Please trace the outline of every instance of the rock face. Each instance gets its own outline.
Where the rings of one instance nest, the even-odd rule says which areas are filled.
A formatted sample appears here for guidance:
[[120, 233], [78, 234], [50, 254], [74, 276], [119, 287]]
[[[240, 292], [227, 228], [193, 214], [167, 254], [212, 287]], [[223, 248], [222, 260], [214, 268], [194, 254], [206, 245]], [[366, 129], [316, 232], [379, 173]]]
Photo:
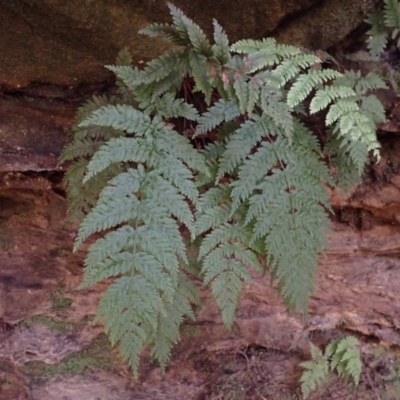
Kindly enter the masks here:
[[[102, 67], [106, 64], [113, 63], [119, 50], [127, 45], [133, 56], [134, 63], [153, 58], [167, 48], [165, 43], [139, 35], [137, 31], [153, 22], [166, 22], [171, 19], [165, 1], [89, 0], [14, 0], [2, 2], [0, 6], [0, 84], [3, 88], [17, 90], [36, 83], [78, 87], [95, 82], [103, 82], [112, 76]], [[209, 33], [213, 17], [217, 19], [227, 32], [232, 41], [244, 38], [260, 38], [273, 34], [288, 43], [296, 44], [315, 49], [325, 49], [341, 40], [357, 27], [376, 1], [372, 0], [348, 2], [341, 0], [329, 1], [307, 0], [250, 0], [242, 2], [204, 0], [200, 1], [175, 0], [173, 3]]]

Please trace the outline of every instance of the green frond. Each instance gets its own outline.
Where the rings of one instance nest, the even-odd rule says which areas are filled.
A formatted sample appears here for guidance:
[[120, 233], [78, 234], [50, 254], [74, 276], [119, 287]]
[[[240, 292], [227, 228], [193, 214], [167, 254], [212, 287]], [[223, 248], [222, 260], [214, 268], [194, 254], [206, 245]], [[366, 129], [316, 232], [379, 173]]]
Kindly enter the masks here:
[[229, 50], [229, 41], [227, 36], [223, 29], [216, 20], [213, 20], [214, 34], [214, 40], [215, 44], [212, 47], [213, 57], [220, 65], [224, 65], [230, 61], [231, 57]]
[[260, 116], [255, 115], [250, 119], [240, 125], [239, 129], [237, 129], [228, 142], [221, 158], [217, 179], [221, 178], [225, 173], [230, 173], [241, 164], [250, 153], [253, 147], [257, 145], [261, 141], [263, 137], [268, 135], [275, 136], [278, 131], [268, 115], [264, 114]]
[[220, 273], [212, 282], [211, 286], [212, 290], [212, 294], [216, 301], [218, 306], [221, 311], [222, 321], [229, 330], [232, 327], [235, 313], [240, 295], [242, 291], [242, 281], [238, 275], [230, 270], [234, 269], [236, 271], [243, 267], [243, 274], [246, 270], [241, 263], [235, 260], [229, 260], [225, 259], [223, 264], [226, 264], [224, 269], [225, 271]]
[[340, 76], [339, 72], [329, 69], [323, 70], [310, 70], [305, 74], [301, 74], [293, 84], [290, 89], [287, 95], [287, 102], [290, 107], [294, 107], [305, 99], [317, 85], [324, 83]]
[[132, 368], [135, 375], [137, 375], [140, 355], [148, 343], [152, 333], [158, 329], [158, 323], [159, 315], [166, 314], [165, 306], [162, 298], [157, 290], [147, 280], [140, 276], [123, 276], [115, 281], [108, 289], [100, 302], [98, 310], [98, 317], [104, 316], [105, 326], [105, 330], [109, 333], [112, 344], [119, 342], [123, 356]]
[[132, 57], [128, 48], [126, 46], [125, 48], [121, 49], [118, 54], [116, 59], [115, 64], [117, 66], [131, 66], [132, 64]]
[[288, 82], [295, 78], [301, 71], [321, 62], [319, 58], [312, 54], [307, 54], [299, 53], [301, 54], [296, 54], [292, 57], [285, 60], [276, 67], [272, 72], [273, 76], [280, 82], [280, 87], [284, 86]]
[[348, 336], [340, 340], [338, 339], [332, 341], [326, 348], [326, 356], [330, 358], [330, 370], [337, 370], [340, 377], [348, 378], [351, 377], [357, 386], [358, 385], [362, 370], [362, 366], [360, 348], [360, 342], [353, 336]]
[[326, 382], [329, 371], [329, 364], [328, 360], [324, 357], [322, 353], [317, 347], [310, 343], [312, 355], [312, 361], [307, 361], [300, 364], [306, 371], [304, 371], [300, 379], [301, 384], [301, 390], [304, 397], [306, 398], [315, 390], [324, 383]]
[[207, 57], [212, 56], [212, 49], [210, 44], [207, 38], [201, 28], [191, 20], [179, 9], [170, 3], [168, 5], [170, 9], [171, 14], [173, 18], [174, 24], [178, 32], [185, 38], [189, 38], [191, 44], [193, 48], [198, 54], [202, 54]]
[[358, 177], [360, 177], [364, 171], [365, 166], [368, 160], [368, 154], [369, 150], [366, 144], [362, 142], [355, 140], [343, 139], [342, 145], [347, 152], [347, 156], [355, 167], [355, 171], [358, 173]]
[[178, 342], [180, 338], [179, 328], [183, 321], [183, 316], [172, 306], [168, 303], [168, 317], [160, 316], [158, 329], [154, 331], [152, 339], [153, 344], [150, 355], [160, 363], [162, 369], [164, 369], [166, 363], [170, 357], [171, 350], [172, 346]]
[[196, 149], [194, 149], [189, 140], [171, 128], [171, 127], [161, 123], [162, 124], [157, 124], [154, 130], [154, 143], [161, 155], [167, 154], [173, 158], [183, 161], [190, 169], [208, 174], [209, 172], [203, 157], [199, 153]]
[[[201, 305], [201, 301], [198, 288], [196, 284], [184, 273], [180, 273], [178, 279], [177, 292], [186, 299], [192, 304], [197, 305]], [[187, 313], [190, 318], [195, 319], [195, 314], [194, 316], [193, 311], [191, 314]]]
[[113, 163], [126, 162], [138, 162], [136, 163], [144, 162], [148, 159], [153, 149], [150, 142], [142, 138], [130, 138], [125, 137], [119, 138], [112, 139], [102, 146], [100, 148], [93, 156], [87, 167], [87, 173], [83, 181], [86, 182], [94, 176], [105, 169]]
[[87, 118], [78, 125], [82, 127], [95, 125], [111, 127], [115, 129], [123, 130], [129, 133], [134, 133], [140, 136], [143, 136], [147, 134], [149, 130], [157, 129], [157, 127], [153, 126], [151, 118], [147, 115], [129, 105], [109, 105], [96, 110]]
[[202, 234], [212, 228], [216, 228], [218, 226], [229, 221], [231, 212], [230, 203], [222, 203], [222, 204], [206, 210], [197, 216], [196, 223], [196, 231], [198, 235]]
[[[154, 101], [149, 102], [149, 106], [145, 107], [146, 113], [164, 118], [176, 118], [180, 117], [184, 118], [188, 120], [196, 121], [198, 117], [198, 113], [196, 109], [190, 104], [189, 104], [182, 99], [176, 99], [174, 94], [170, 93], [167, 93], [160, 97], [159, 97]], [[140, 106], [145, 106], [142, 102]]]
[[384, 22], [387, 27], [392, 28], [400, 29], [400, 6], [398, 0], [385, 0], [384, 3], [385, 3], [384, 12]]
[[138, 205], [139, 202], [135, 195], [123, 198], [112, 198], [107, 201], [104, 201], [93, 209], [90, 214], [87, 215], [80, 225], [79, 232], [74, 245], [74, 250], [75, 252], [87, 238], [94, 233], [105, 230], [137, 217]]
[[109, 105], [110, 103], [113, 104], [113, 99], [106, 96], [93, 96], [93, 97], [85, 102], [82, 106], [78, 108], [76, 118], [77, 116], [77, 121], [78, 123], [89, 117], [94, 111], [102, 107]]
[[[223, 223], [207, 235], [202, 242], [199, 251], [199, 256], [203, 258], [219, 245], [224, 243], [228, 243], [234, 240], [237, 240], [243, 243], [249, 243], [251, 238], [251, 232], [244, 228], [238, 224]], [[256, 264], [259, 267], [259, 263], [257, 259]]]
[[83, 139], [76, 139], [65, 146], [59, 158], [59, 162], [62, 163], [68, 160], [72, 160], [78, 157], [82, 157], [91, 156], [98, 150], [100, 146], [105, 142], [100, 140], [96, 142], [89, 138]]
[[153, 155], [148, 161], [148, 165], [153, 168], [162, 176], [176, 186], [182, 194], [189, 198], [194, 204], [197, 204], [198, 196], [198, 191], [195, 183], [193, 180], [193, 175], [190, 169], [181, 161], [170, 155], [156, 156]]
[[146, 199], [141, 202], [137, 210], [138, 215], [137, 217], [141, 222], [145, 223], [154, 230], [156, 230], [161, 234], [165, 235], [164, 240], [168, 240], [170, 248], [185, 262], [187, 261], [185, 246], [178, 224], [171, 216], [166, 208], [161, 206], [158, 206], [154, 199]]
[[345, 86], [329, 86], [318, 90], [312, 100], [310, 104], [310, 113], [312, 114], [320, 111], [324, 109], [334, 100], [341, 98], [354, 97], [356, 94], [353, 89]]
[[283, 98], [283, 94], [279, 91], [272, 90], [268, 86], [264, 86], [261, 91], [261, 106], [263, 111], [267, 115], [275, 122], [276, 126], [282, 127], [284, 131], [286, 136], [290, 138], [292, 136], [293, 128], [293, 118], [292, 111], [287, 103], [286, 104]]
[[367, 33], [370, 37], [370, 38], [381, 34], [385, 32], [384, 14], [384, 10], [374, 9], [367, 17], [366, 22], [371, 25], [371, 27]]
[[130, 65], [109, 65], [105, 67], [113, 72], [116, 76], [125, 86], [131, 90], [134, 90], [139, 83], [140, 85], [142, 72], [139, 69], [131, 67]]
[[339, 99], [330, 107], [328, 112], [326, 118], [325, 122], [327, 126], [330, 126], [343, 116], [351, 113], [358, 112], [359, 108], [357, 104], [354, 100]]
[[189, 206], [184, 196], [180, 194], [179, 190], [167, 180], [158, 175], [154, 175], [148, 177], [144, 183], [142, 189], [142, 193], [148, 198], [152, 198], [154, 202], [166, 208], [170, 214], [177, 218], [179, 222], [185, 225], [189, 230], [189, 231], [194, 233], [194, 218]]
[[139, 82], [142, 84], [153, 84], [156, 82], [158, 82], [174, 73], [176, 74], [181, 73], [187, 69], [187, 62], [184, 53], [179, 49], [171, 49], [162, 55], [148, 63], [144, 69], [138, 75]]
[[[179, 329], [186, 318], [195, 318], [193, 305], [200, 305], [197, 279], [209, 286], [227, 327], [232, 327], [236, 308], [244, 285], [251, 283], [250, 267], [262, 272], [268, 267], [288, 308], [306, 313], [310, 294], [314, 289], [318, 255], [323, 248], [329, 223], [327, 214], [331, 209], [326, 185], [350, 186], [360, 177], [371, 151], [379, 158], [376, 124], [385, 121], [385, 111], [377, 96], [370, 92], [386, 87], [380, 75], [349, 71], [342, 74], [321, 65], [326, 56], [317, 57], [294, 46], [277, 44], [274, 39], [242, 40], [230, 46], [227, 35], [215, 20], [212, 45], [200, 27], [169, 3], [173, 24], [152, 24], [141, 32], [152, 37], [160, 36], [176, 46], [140, 69], [131, 66], [131, 57], [126, 50], [120, 53], [115, 65], [106, 67], [116, 75], [118, 89], [113, 97], [94, 97], [79, 109], [69, 142], [59, 159], [72, 162], [65, 176], [70, 215], [81, 220], [74, 251], [91, 235], [97, 234], [85, 260], [83, 287], [109, 280], [109, 286], [100, 302], [96, 319], [104, 318], [104, 325], [113, 345], [118, 343], [123, 356], [137, 377], [141, 353], [148, 347], [153, 358], [164, 368], [180, 335]], [[360, 372], [358, 346], [351, 342], [339, 342], [325, 355], [315, 347], [311, 349], [313, 361], [303, 364], [302, 390], [306, 396], [323, 380], [330, 366], [341, 375], [358, 381]], [[323, 153], [320, 145], [321, 137], [301, 123], [295, 115], [305, 111], [306, 99], [310, 99], [310, 114], [326, 110], [327, 140]], [[400, 35], [393, 14], [395, 0], [385, 0], [384, 25], [374, 24], [370, 32], [390, 33], [394, 41]], [[188, 128], [195, 131], [192, 140], [187, 139]], [[187, 90], [202, 93], [194, 99]]]
[[384, 81], [382, 77], [377, 74], [373, 72], [369, 72], [365, 77], [360, 77], [355, 86], [355, 90], [358, 95], [364, 95], [368, 93], [369, 91], [379, 89], [387, 89], [387, 85]]
[[84, 184], [83, 185], [83, 180], [88, 162], [85, 158], [81, 158], [71, 164], [71, 165], [63, 178], [67, 188], [67, 197], [69, 204], [69, 219], [77, 221], [81, 221], [84, 217], [96, 203], [103, 186], [103, 183], [111, 179], [120, 173], [123, 167], [121, 164], [115, 164], [105, 169], [97, 175]]
[[140, 29], [139, 33], [147, 36], [154, 37], [160, 36], [164, 39], [178, 46], [182, 46], [182, 47], [186, 46], [190, 43], [188, 36], [182, 36], [175, 26], [168, 24], [154, 23], [141, 30]]
[[211, 188], [201, 195], [198, 205], [197, 209], [200, 214], [212, 208], [217, 206], [230, 200], [230, 194], [231, 190], [228, 184], [220, 184]]
[[[131, 225], [124, 225], [114, 231], [109, 232], [102, 238], [98, 239], [95, 243], [90, 246], [87, 256], [85, 260], [85, 265], [89, 270], [96, 269], [96, 266], [108, 257], [112, 257], [120, 253], [122, 250], [133, 247], [136, 242], [135, 238], [137, 234], [136, 230]], [[91, 283], [86, 283], [86, 277], [84, 283], [79, 287], [82, 288], [91, 285]]]
[[246, 201], [256, 188], [257, 186], [268, 173], [279, 161], [278, 155], [285, 147], [289, 145], [286, 141], [278, 139], [274, 142], [263, 142], [258, 151], [247, 158], [239, 170], [238, 179], [232, 183], [232, 187], [233, 209], [235, 210], [241, 202]]
[[268, 49], [263, 49], [263, 50], [251, 53], [246, 57], [244, 65], [246, 73], [251, 74], [255, 73], [258, 71], [264, 71], [266, 67], [271, 67], [279, 63], [280, 59], [278, 49], [276, 46], [271, 46], [271, 48], [267, 50]]
[[204, 133], [208, 132], [212, 130], [224, 122], [228, 122], [239, 116], [240, 112], [236, 99], [230, 99], [228, 102], [223, 99], [219, 99], [218, 101], [208, 108], [209, 109], [198, 118], [198, 124], [196, 130], [195, 136]]
[[155, 287], [162, 292], [166, 299], [172, 299], [174, 292], [173, 284], [170, 275], [164, 271], [163, 264], [158, 261], [155, 257], [145, 252], [137, 251], [133, 253], [127, 251], [116, 254], [97, 264], [96, 268], [89, 269], [85, 270], [85, 275], [84, 280], [85, 286], [91, 285], [101, 281], [107, 279], [122, 275], [135, 273], [143, 277]]
[[257, 40], [247, 39], [241, 40], [231, 45], [231, 51], [242, 54], [251, 54], [261, 50], [268, 51], [266, 52], [273, 50], [277, 45], [275, 39], [271, 38], [265, 38], [261, 40]]
[[361, 102], [360, 109], [364, 115], [365, 115], [371, 120], [375, 122], [375, 124], [380, 123], [384, 123], [386, 120], [385, 110], [380, 100], [374, 95], [370, 95], [368, 96], [363, 96]]
[[189, 55], [189, 62], [191, 70], [192, 75], [195, 80], [195, 90], [203, 92], [205, 96], [205, 100], [208, 105], [210, 102], [212, 90], [212, 86], [209, 79], [211, 74], [210, 67], [208, 63], [208, 59], [202, 54], [191, 52]]
[[236, 95], [238, 99], [240, 111], [243, 115], [246, 111], [249, 103], [249, 87], [247, 83], [247, 81], [245, 77], [241, 75], [239, 75], [235, 80], [233, 85], [235, 90]]

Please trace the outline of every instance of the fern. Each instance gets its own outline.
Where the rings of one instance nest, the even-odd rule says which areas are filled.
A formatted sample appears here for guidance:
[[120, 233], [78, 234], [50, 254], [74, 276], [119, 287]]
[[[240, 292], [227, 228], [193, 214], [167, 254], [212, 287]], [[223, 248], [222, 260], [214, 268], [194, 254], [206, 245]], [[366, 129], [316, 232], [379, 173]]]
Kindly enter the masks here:
[[359, 349], [360, 345], [359, 341], [354, 336], [349, 336], [345, 338], [332, 340], [326, 348], [324, 353], [310, 342], [312, 360], [304, 362], [300, 364], [306, 371], [304, 371], [300, 380], [302, 384], [301, 388], [303, 396], [306, 398], [316, 389], [326, 383], [329, 376], [329, 371], [336, 371], [340, 377], [346, 379], [351, 377], [356, 386], [359, 382], [362, 370], [361, 354]]
[[[329, 223], [328, 214], [330, 210], [326, 184], [347, 186], [355, 183], [362, 173], [370, 152], [379, 149], [374, 126], [384, 120], [384, 109], [372, 91], [385, 86], [379, 76], [348, 72], [342, 74], [335, 70], [322, 68], [320, 58], [293, 46], [278, 44], [274, 39], [242, 40], [230, 46], [227, 35], [215, 20], [212, 43], [199, 27], [171, 4], [172, 24], [153, 24], [141, 32], [152, 37], [161, 36], [176, 46], [141, 69], [131, 66], [129, 54], [123, 50], [114, 66], [107, 66], [117, 77], [118, 95], [114, 97], [95, 97], [79, 110], [71, 141], [64, 150], [60, 161], [71, 161], [66, 177], [71, 216], [79, 218], [80, 224], [75, 251], [93, 234], [98, 239], [90, 246], [85, 262], [83, 287], [108, 279], [110, 284], [99, 305], [98, 318], [102, 317], [113, 344], [119, 343], [123, 355], [137, 376], [141, 352], [149, 345], [151, 355], [163, 365], [168, 361], [172, 345], [179, 340], [179, 328], [185, 318], [195, 318], [193, 306], [199, 304], [197, 289], [191, 278], [193, 274], [209, 287], [222, 313], [222, 320], [229, 329], [233, 324], [235, 312], [244, 285], [251, 284], [250, 266], [263, 273], [269, 269], [288, 308], [307, 313], [309, 294], [313, 291], [318, 255], [322, 250]], [[300, 110], [304, 115], [326, 112], [327, 140], [324, 148], [310, 128], [299, 119]], [[187, 252], [197, 245], [195, 267]], [[340, 366], [351, 355], [344, 352]], [[332, 165], [338, 172], [335, 176], [330, 173]]]
[[374, 10], [368, 17], [366, 21], [372, 26], [367, 33], [369, 36], [369, 40], [367, 42], [371, 57], [375, 60], [379, 60], [379, 56], [385, 49], [390, 39], [393, 40], [397, 48], [400, 48], [400, 39], [399, 35], [400, 29], [400, 3], [396, 0], [384, 0], [384, 5], [383, 10]]
[[326, 381], [329, 371], [329, 363], [328, 359], [324, 356], [321, 350], [311, 343], [310, 344], [312, 361], [307, 361], [300, 364], [306, 371], [301, 375], [300, 382], [302, 383], [301, 388], [303, 396], [306, 398], [315, 390], [319, 387]]

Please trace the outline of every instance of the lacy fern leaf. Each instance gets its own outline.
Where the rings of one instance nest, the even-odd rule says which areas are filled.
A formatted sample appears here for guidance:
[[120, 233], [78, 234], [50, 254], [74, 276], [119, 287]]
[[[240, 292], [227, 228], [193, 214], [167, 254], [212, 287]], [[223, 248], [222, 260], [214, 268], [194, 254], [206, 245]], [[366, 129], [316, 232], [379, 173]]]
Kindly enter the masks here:
[[349, 336], [342, 339], [333, 339], [326, 348], [324, 353], [310, 342], [312, 360], [301, 363], [300, 366], [306, 369], [300, 380], [302, 383], [301, 388], [303, 396], [306, 398], [319, 387], [326, 383], [328, 379], [330, 371], [336, 371], [341, 378], [351, 378], [357, 387], [359, 382], [362, 370], [361, 354], [359, 349], [360, 345], [359, 341], [353, 336]]
[[[231, 45], [221, 26], [214, 20], [214, 42], [210, 41], [200, 28], [173, 5], [169, 5], [172, 24], [153, 24], [141, 32], [152, 37], [160, 36], [176, 46], [142, 68], [132, 67], [130, 57], [125, 50], [117, 60], [117, 65], [106, 67], [116, 75], [119, 89], [115, 97], [94, 97], [79, 110], [71, 141], [64, 149], [60, 160], [72, 162], [65, 176], [71, 215], [79, 219], [80, 225], [75, 244], [75, 251], [92, 235], [97, 234], [85, 260], [84, 287], [106, 280], [111, 282], [99, 305], [97, 318], [102, 318], [112, 343], [119, 344], [124, 357], [137, 376], [141, 352], [149, 345], [151, 354], [163, 367], [168, 360], [172, 346], [179, 340], [179, 329], [185, 318], [195, 318], [193, 306], [200, 303], [193, 274], [210, 287], [226, 327], [232, 327], [236, 309], [244, 285], [251, 284], [250, 266], [261, 272], [269, 271], [289, 309], [307, 312], [309, 294], [313, 292], [318, 254], [322, 251], [330, 208], [326, 185], [339, 183], [343, 186], [353, 184], [362, 172], [371, 150], [377, 154], [376, 124], [384, 121], [384, 109], [372, 91], [385, 86], [377, 75], [323, 69], [321, 58], [293, 46], [278, 44], [275, 39], [243, 40]], [[301, 109], [307, 121], [305, 100], [310, 101], [310, 113], [326, 112], [327, 140], [325, 148], [321, 149], [322, 140], [297, 118]], [[358, 365], [353, 362], [355, 348], [350, 344], [339, 346], [341, 373], [356, 377]], [[319, 381], [325, 366], [322, 361], [317, 366], [309, 364], [310, 378], [304, 380], [305, 390], [311, 391]], [[195, 246], [195, 260], [186, 254]], [[338, 175], [330, 175], [331, 166], [339, 169]]]

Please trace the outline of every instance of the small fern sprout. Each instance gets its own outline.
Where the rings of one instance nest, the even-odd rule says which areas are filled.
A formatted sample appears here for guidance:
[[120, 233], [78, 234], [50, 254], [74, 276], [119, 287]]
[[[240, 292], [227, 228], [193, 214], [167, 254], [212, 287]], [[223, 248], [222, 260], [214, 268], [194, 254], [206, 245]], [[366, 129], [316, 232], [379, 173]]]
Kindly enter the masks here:
[[310, 342], [312, 360], [301, 363], [300, 366], [305, 369], [300, 379], [302, 394], [306, 398], [314, 391], [327, 383], [329, 376], [329, 372], [336, 372], [343, 379], [351, 378], [357, 387], [359, 382], [362, 370], [362, 365], [360, 347], [359, 341], [354, 336], [349, 336], [342, 339], [333, 339], [326, 348], [324, 353]]

